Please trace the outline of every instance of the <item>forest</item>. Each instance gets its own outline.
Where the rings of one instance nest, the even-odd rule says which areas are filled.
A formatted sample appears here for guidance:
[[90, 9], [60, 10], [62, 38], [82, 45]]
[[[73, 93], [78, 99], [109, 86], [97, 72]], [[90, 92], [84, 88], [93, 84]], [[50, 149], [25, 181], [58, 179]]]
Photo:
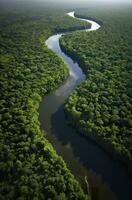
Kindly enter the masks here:
[[79, 32], [66, 34], [60, 39], [61, 47], [65, 53], [69, 55], [74, 61], [79, 63], [86, 75], [86, 79], [69, 97], [65, 104], [65, 112], [71, 125], [77, 129], [79, 133], [94, 141], [102, 147], [116, 159], [122, 162], [127, 166], [128, 172], [132, 174], [132, 98], [132, 56], [132, 47], [131, 49], [132, 41], [132, 13], [130, 8], [124, 9], [119, 9], [107, 10], [96, 9], [96, 12], [86, 9], [82, 11], [80, 9], [76, 10], [76, 16], [87, 18], [91, 17], [100, 23], [102, 27], [98, 30], [94, 32]]
[[83, 191], [80, 185], [75, 179], [61, 157], [57, 155], [51, 144], [47, 141], [45, 132], [41, 130], [39, 121], [38, 120], [38, 108], [42, 97], [59, 86], [68, 76], [68, 69], [66, 64], [63, 60], [45, 46], [44, 42], [49, 36], [59, 32], [77, 29], [82, 29], [84, 26], [84, 22], [77, 21], [65, 15], [66, 11], [63, 10], [59, 11], [54, 7], [49, 8], [42, 6], [36, 7], [33, 5], [19, 3], [6, 5], [3, 0], [0, 6], [0, 45], [1, 43], [0, 52], [0, 86], [1, 90], [0, 95], [0, 200], [23, 200], [27, 199], [38, 200], [88, 200], [89, 198]]

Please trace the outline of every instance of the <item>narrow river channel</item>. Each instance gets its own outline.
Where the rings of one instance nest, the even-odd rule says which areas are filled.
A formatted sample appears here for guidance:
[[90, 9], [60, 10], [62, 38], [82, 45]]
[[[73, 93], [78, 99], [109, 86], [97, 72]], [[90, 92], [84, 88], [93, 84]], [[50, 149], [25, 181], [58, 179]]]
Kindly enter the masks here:
[[[64, 53], [62, 51], [59, 44], [59, 40], [62, 34], [57, 34], [49, 37], [45, 44], [51, 49], [59, 54], [65, 61], [68, 65], [70, 74], [67, 80], [55, 91], [45, 96], [40, 106], [39, 110], [41, 126], [47, 133], [47, 138], [54, 147], [58, 154], [62, 156], [66, 163], [69, 168], [85, 189], [85, 183], [84, 178], [86, 175], [90, 186], [90, 191], [92, 195], [92, 200], [130, 200], [132, 197], [132, 181], [128, 177], [126, 171], [124, 167], [121, 163], [115, 161], [106, 153], [99, 147], [94, 143], [88, 140], [80, 135], [71, 127], [67, 123], [64, 112], [63, 108], [64, 106], [64, 102], [72, 91], [85, 79], [85, 75], [82, 70], [77, 63], [74, 63], [74, 61]], [[100, 28], [100, 25], [93, 21], [85, 19], [81, 19], [91, 23], [91, 28], [84, 31], [95, 31]], [[74, 16], [74, 12], [70, 12], [68, 15], [77, 19], [80, 19]]]

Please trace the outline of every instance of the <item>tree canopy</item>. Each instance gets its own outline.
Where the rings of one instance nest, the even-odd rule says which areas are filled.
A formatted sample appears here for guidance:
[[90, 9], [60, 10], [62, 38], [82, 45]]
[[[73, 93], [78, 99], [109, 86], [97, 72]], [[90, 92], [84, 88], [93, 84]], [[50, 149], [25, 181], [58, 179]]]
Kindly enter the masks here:
[[63, 60], [45, 46], [44, 42], [48, 37], [61, 29], [65, 30], [73, 28], [78, 28], [84, 24], [80, 22], [77, 22], [68, 16], [64, 16], [64, 11], [59, 11], [56, 9], [39, 8], [31, 9], [28, 6], [23, 9], [20, 4], [16, 4], [16, 7], [9, 8], [7, 3], [5, 7], [0, 6], [1, 13], [0, 18], [1, 23], [0, 42], [1, 46], [0, 51], [1, 54], [0, 59], [1, 64], [0, 71], [0, 156], [0, 200], [6, 200], [23, 200], [28, 199], [37, 200], [86, 200], [89, 198], [84, 193], [79, 184], [68, 169], [62, 158], [57, 155], [50, 143], [46, 140], [44, 132], [40, 130], [40, 124], [38, 120], [38, 107], [42, 97], [60, 85], [65, 80], [68, 75], [68, 69]]
[[78, 62], [86, 74], [86, 79], [69, 97], [65, 105], [65, 109], [71, 123], [81, 133], [97, 142], [111, 153], [118, 159], [124, 161], [131, 170], [132, 166], [132, 100], [131, 102], [132, 92], [132, 73], [131, 63], [132, 47], [131, 49], [132, 41], [132, 24], [131, 22], [132, 18], [131, 9], [123, 10], [118, 9], [102, 11], [97, 9], [96, 12], [88, 10], [78, 10], [76, 13], [77, 16], [86, 18], [86, 17], [90, 16], [101, 21], [102, 27], [94, 32], [80, 32], [65, 34], [60, 40], [62, 49], [76, 61]]

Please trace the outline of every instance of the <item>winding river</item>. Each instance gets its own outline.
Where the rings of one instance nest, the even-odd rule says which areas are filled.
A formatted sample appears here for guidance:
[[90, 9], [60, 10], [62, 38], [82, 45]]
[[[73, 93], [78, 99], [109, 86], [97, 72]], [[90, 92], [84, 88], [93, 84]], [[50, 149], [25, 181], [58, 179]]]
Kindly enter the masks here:
[[[59, 40], [62, 34], [57, 34], [47, 38], [46, 45], [51, 49], [59, 54], [67, 63], [69, 67], [69, 72], [70, 74], [68, 78], [61, 87], [44, 97], [39, 109], [40, 119], [41, 125], [43, 129], [47, 132], [47, 138], [52, 144], [56, 150], [58, 154], [62, 156], [69, 168], [82, 185], [85, 191], [85, 184], [84, 177], [87, 176], [90, 187], [90, 192], [92, 196], [92, 200], [130, 200], [132, 196], [132, 181], [128, 177], [124, 167], [121, 163], [115, 161], [106, 153], [99, 147], [94, 143], [86, 139], [80, 135], [71, 127], [67, 123], [64, 112], [63, 108], [65, 100], [74, 89], [85, 79], [85, 75], [82, 70], [77, 63], [74, 63], [74, 61], [64, 53], [62, 51], [59, 44]], [[94, 31], [100, 28], [100, 25], [93, 21], [85, 19], [77, 18], [91, 23], [91, 29], [85, 29], [85, 31]], [[70, 12], [68, 15], [75, 18], [74, 12]]]

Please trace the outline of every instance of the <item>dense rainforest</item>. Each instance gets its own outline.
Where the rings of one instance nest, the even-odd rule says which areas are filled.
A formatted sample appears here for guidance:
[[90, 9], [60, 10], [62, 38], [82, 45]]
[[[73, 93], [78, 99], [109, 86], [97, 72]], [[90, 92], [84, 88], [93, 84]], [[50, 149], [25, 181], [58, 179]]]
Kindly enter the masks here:
[[95, 32], [80, 32], [65, 34], [60, 40], [62, 49], [76, 61], [78, 62], [86, 74], [86, 79], [70, 96], [66, 102], [65, 109], [69, 122], [83, 135], [95, 141], [117, 159], [122, 161], [127, 165], [129, 172], [132, 170], [132, 102], [131, 98], [132, 96], [132, 55], [132, 13], [130, 8], [124, 9], [116, 8], [112, 10], [106, 9], [102, 11], [101, 9], [96, 9], [96, 12], [86, 9], [82, 11], [78, 9], [75, 13], [75, 16], [87, 18], [91, 17], [98, 21], [103, 26]]
[[46, 47], [44, 42], [49, 36], [58, 32], [76, 29], [80, 29], [84, 27], [84, 22], [80, 22], [65, 15], [65, 11], [43, 6], [39, 6], [20, 3], [14, 4], [9, 4], [1, 3], [0, 8], [0, 45], [1, 43], [0, 52], [0, 122], [0, 200], [13, 200], [17, 199], [21, 200], [30, 199], [35, 200], [39, 199], [52, 200], [88, 200], [89, 196], [85, 195], [79, 184], [68, 169], [62, 158], [58, 156], [52, 146], [46, 139], [45, 134], [40, 128], [40, 124], [38, 120], [38, 112], [37, 112], [42, 96], [59, 86], [68, 75], [68, 70], [67, 66], [62, 59]]

